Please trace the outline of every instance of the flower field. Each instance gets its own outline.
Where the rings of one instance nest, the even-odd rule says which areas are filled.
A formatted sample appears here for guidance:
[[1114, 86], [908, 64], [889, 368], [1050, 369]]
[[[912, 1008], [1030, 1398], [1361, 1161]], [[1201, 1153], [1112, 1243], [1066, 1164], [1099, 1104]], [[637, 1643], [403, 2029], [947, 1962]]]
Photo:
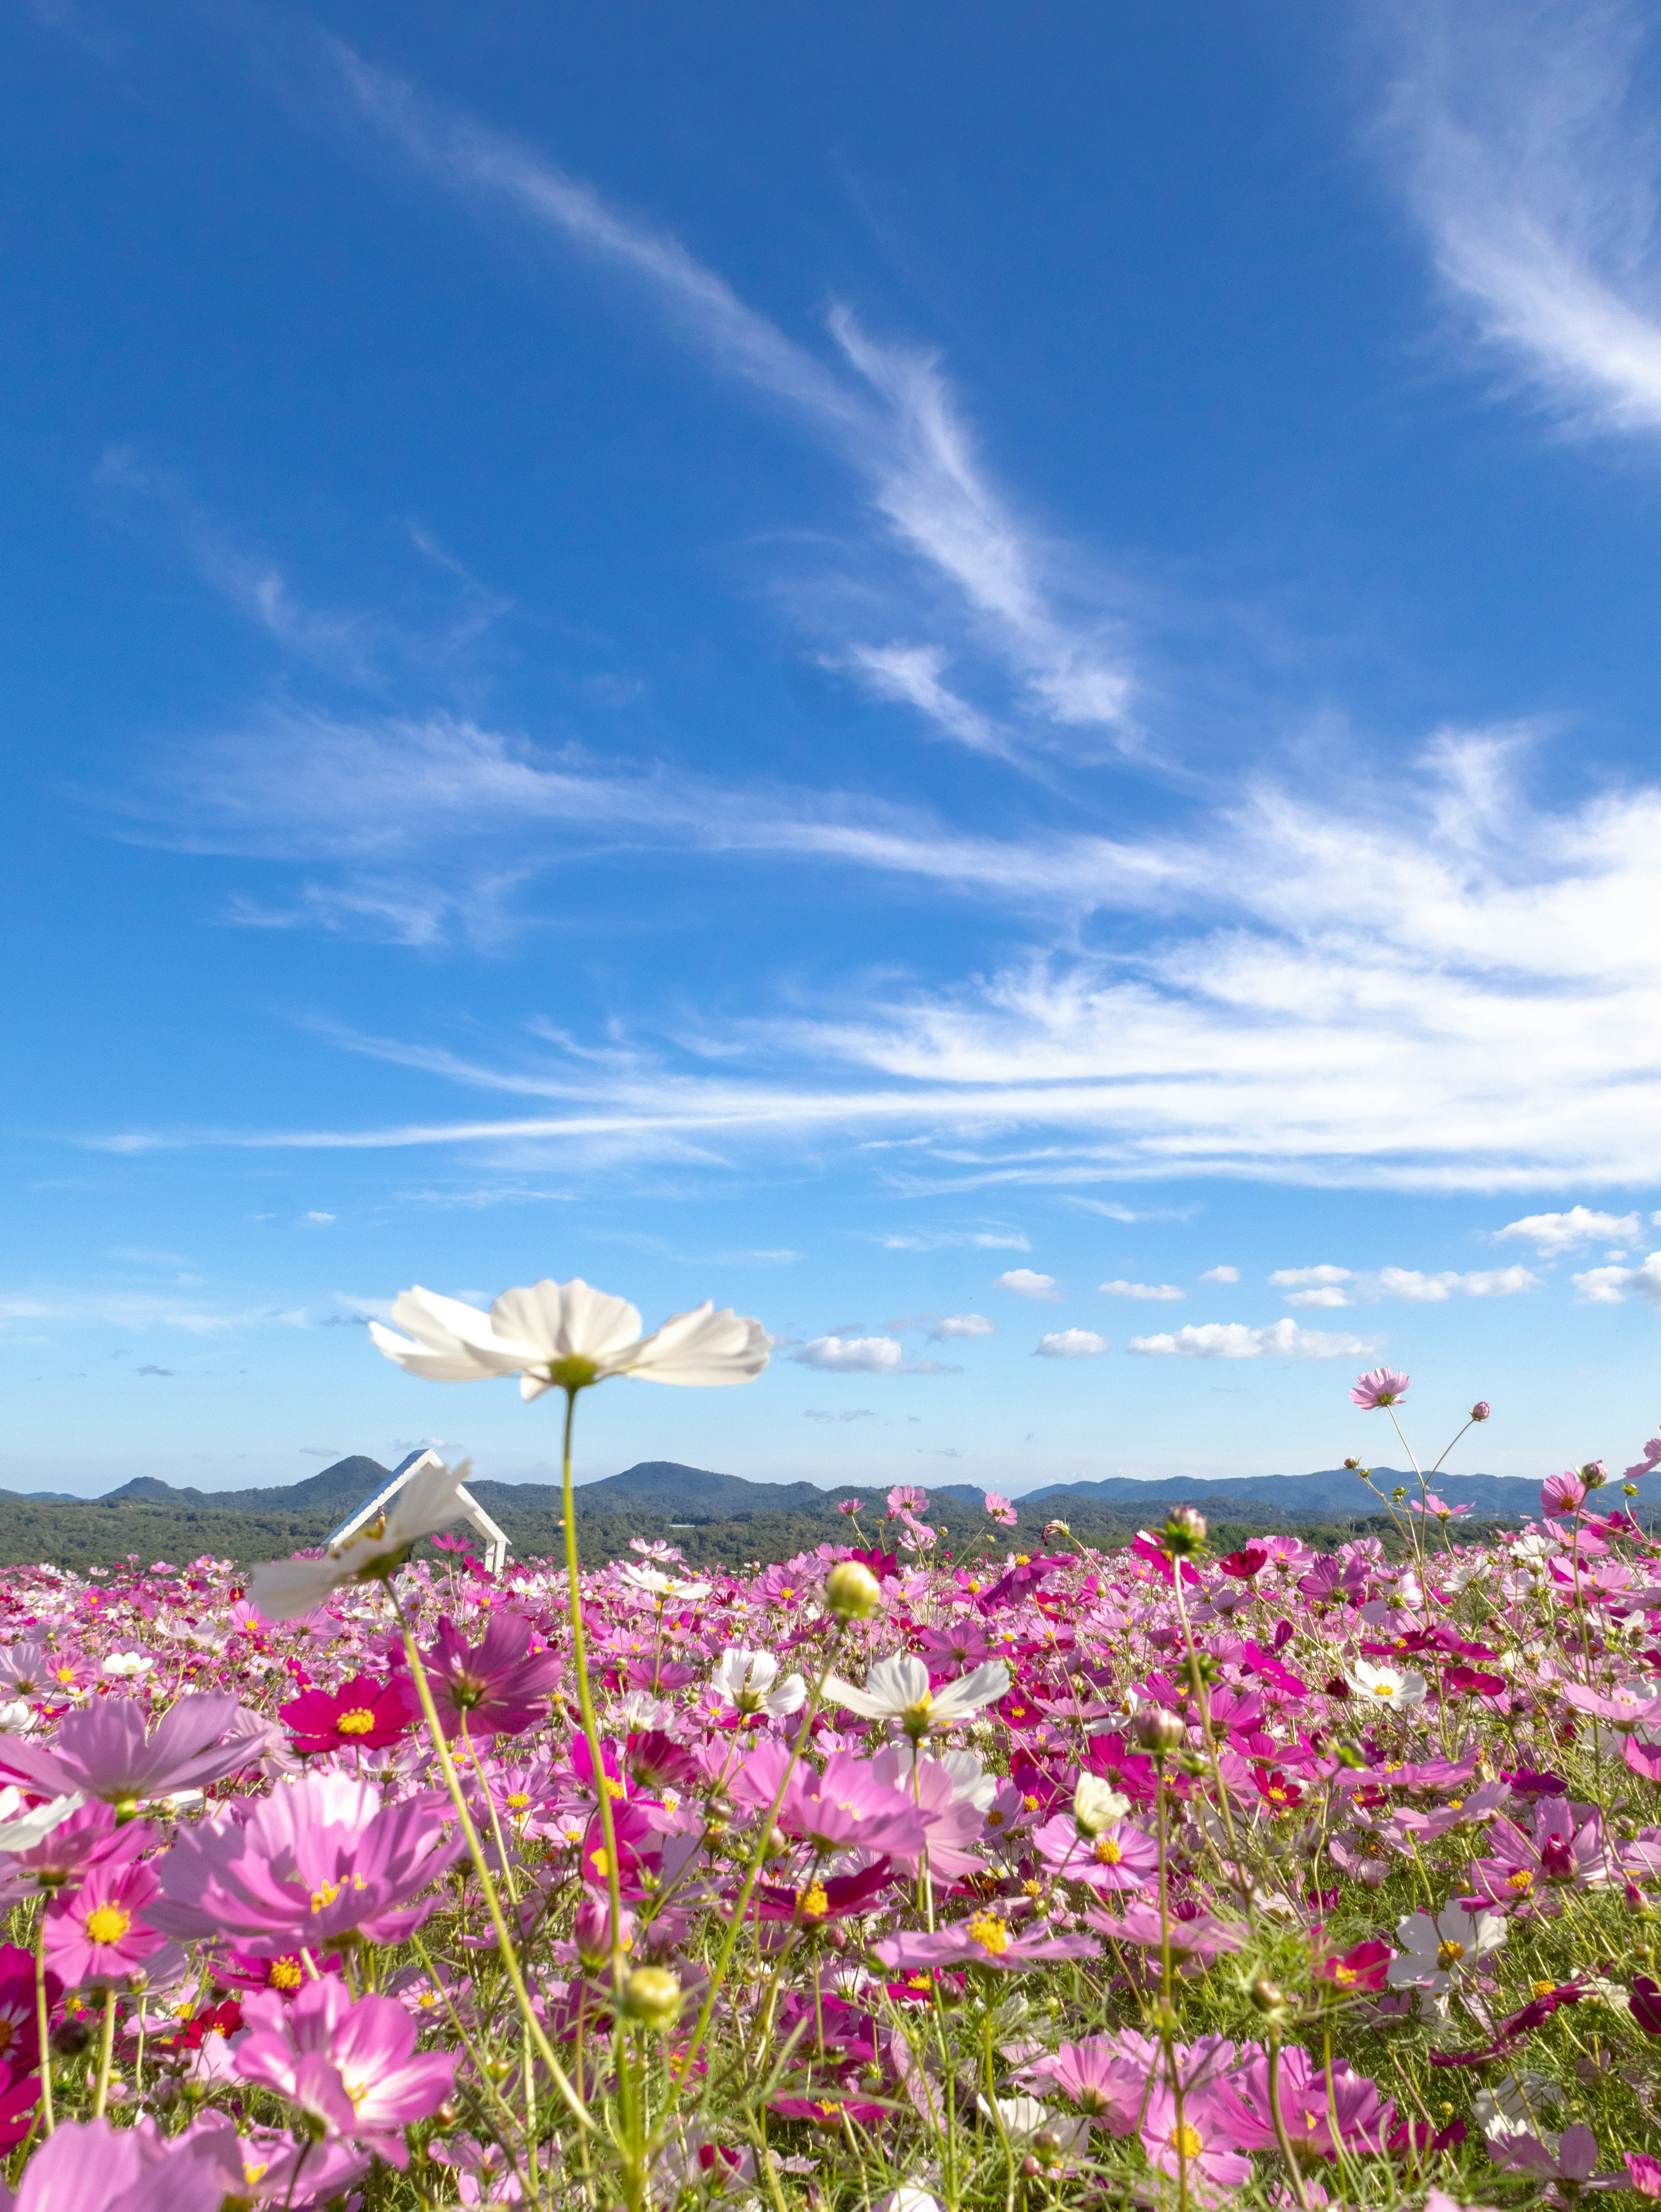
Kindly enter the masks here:
[[[1007, 1549], [946, 1557], [922, 1492], [899, 1489], [788, 1566], [695, 1580], [661, 1542], [593, 1573], [535, 1559], [488, 1577], [453, 1534], [463, 1470], [427, 1469], [350, 1546], [240, 1576], [212, 1558], [98, 1574], [14, 1569], [0, 1583], [0, 1869], [10, 1922], [0, 1962], [0, 2151], [24, 2212], [219, 2212], [222, 2206], [569, 2204], [901, 2212], [1082, 2204], [1563, 2205], [1591, 2191], [1661, 2196], [1661, 1999], [1651, 1893], [1661, 1878], [1661, 1559], [1597, 1464], [1545, 1481], [1536, 1522], [1472, 1546], [1427, 1476], [1386, 1498], [1404, 1541], [1392, 1561], [1375, 1539], [1323, 1556], [1283, 1535], [1215, 1558], [1191, 1510], [1107, 1555], [989, 1497]], [[462, 1347], [392, 1336], [407, 1364], [479, 1356], [565, 1396], [566, 1437], [581, 1389], [666, 1359], [673, 1382], [741, 1380], [758, 1366], [752, 1325], [703, 1310], [646, 1339], [550, 1285], [556, 1304]], [[1407, 1378], [1378, 1371], [1350, 1395], [1394, 1423]]]

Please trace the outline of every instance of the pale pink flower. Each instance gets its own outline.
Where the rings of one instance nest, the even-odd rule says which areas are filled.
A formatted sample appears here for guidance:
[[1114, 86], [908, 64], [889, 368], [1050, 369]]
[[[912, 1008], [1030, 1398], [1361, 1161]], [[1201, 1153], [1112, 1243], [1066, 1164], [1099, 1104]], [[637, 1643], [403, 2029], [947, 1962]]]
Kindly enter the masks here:
[[129, 1815], [139, 1806], [221, 1779], [257, 1760], [265, 1746], [234, 1731], [240, 1711], [234, 1697], [204, 1694], [178, 1699], [147, 1736], [143, 1711], [136, 1699], [102, 1697], [65, 1717], [54, 1743], [43, 1747], [0, 1735], [0, 1770], [21, 1777], [47, 1794], [80, 1793], [101, 1799]]
[[1402, 1401], [1408, 1390], [1411, 1378], [1406, 1374], [1381, 1368], [1366, 1372], [1359, 1377], [1348, 1394], [1353, 1403], [1366, 1410], [1384, 1408]]
[[1012, 1527], [1018, 1525], [1018, 1514], [1015, 1507], [1008, 1498], [995, 1492], [988, 1492], [984, 1497], [984, 1510], [988, 1516], [995, 1522]]
[[372, 1993], [355, 2001], [343, 1980], [327, 1975], [304, 1986], [291, 2003], [273, 1992], [256, 1994], [242, 2008], [251, 2033], [235, 2047], [234, 2063], [240, 2078], [275, 2090], [332, 2134], [350, 2137], [401, 2169], [409, 2160], [403, 2130], [436, 2111], [452, 2088], [455, 2060], [447, 2053], [417, 2053], [417, 2023], [398, 2001]]

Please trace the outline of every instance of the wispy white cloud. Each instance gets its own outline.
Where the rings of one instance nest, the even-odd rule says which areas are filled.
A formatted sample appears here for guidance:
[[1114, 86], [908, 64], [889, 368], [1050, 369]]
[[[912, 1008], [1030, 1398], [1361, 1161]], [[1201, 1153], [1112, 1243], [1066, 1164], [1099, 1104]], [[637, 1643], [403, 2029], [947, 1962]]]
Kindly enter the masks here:
[[[560, 1114], [437, 1118], [389, 1127], [218, 1132], [224, 1141], [285, 1147], [456, 1146], [516, 1147], [525, 1173], [577, 1144], [654, 1151], [800, 1141], [806, 1130], [908, 1141], [869, 1155], [893, 1190], [928, 1194], [1218, 1176], [1342, 1187], [1519, 1191], [1661, 1183], [1661, 915], [1652, 894], [1661, 789], [1617, 790], [1552, 811], [1531, 802], [1515, 732], [1443, 738], [1375, 811], [1358, 794], [1342, 817], [1266, 783], [1189, 835], [1127, 842], [960, 838], [910, 822], [716, 795], [666, 776], [601, 777], [463, 727], [336, 747], [319, 723], [287, 750], [250, 744], [240, 765], [204, 763], [198, 800], [204, 849], [289, 850], [309, 844], [408, 860], [432, 839], [514, 818], [568, 838], [636, 826], [642, 840], [907, 872], [1025, 909], [1065, 903], [1157, 921], [1130, 950], [1033, 956], [955, 987], [897, 991], [851, 978], [845, 1010], [710, 1025], [650, 1065], [545, 1054], [501, 1065], [418, 1042], [343, 1037], [343, 1045], [481, 1091], [560, 1105]], [[132, 1148], [201, 1136], [138, 1130], [104, 1140]]]
[[930, 1340], [941, 1341], [989, 1337], [997, 1334], [995, 1324], [986, 1317], [976, 1313], [944, 1316], [928, 1329]]
[[1165, 1284], [1150, 1285], [1122, 1279], [1116, 1279], [1099, 1285], [1099, 1291], [1104, 1294], [1141, 1300], [1175, 1301], [1182, 1299], [1185, 1294], [1179, 1287]]
[[1610, 0], [1550, 0], [1524, 8], [1482, 0], [1422, 0], [1397, 11], [1399, 68], [1389, 112], [1413, 201], [1426, 227], [1439, 276], [1486, 346], [1567, 423], [1619, 432], [1661, 430], [1661, 269], [1655, 223], [1661, 137], [1638, 81], [1653, 14]]
[[[441, 187], [532, 227], [642, 287], [679, 337], [720, 373], [764, 396], [843, 458], [887, 526], [889, 542], [910, 555], [933, 585], [947, 584], [958, 598], [965, 648], [998, 657], [1012, 685], [1009, 704], [1029, 740], [1095, 730], [1129, 742], [1131, 683], [1123, 644], [1104, 610], [1077, 617], [1063, 604], [1078, 587], [1055, 545], [1022, 520], [992, 483], [934, 357], [916, 349], [876, 341], [844, 305], [828, 319], [837, 356], [825, 361], [745, 301], [673, 236], [619, 209], [530, 149], [435, 101], [338, 42], [328, 42], [337, 71], [359, 114]], [[908, 700], [936, 726], [978, 750], [1008, 750], [989, 718], [943, 683], [948, 655], [935, 644], [898, 647], [850, 639], [843, 655], [881, 696]]]
[[1239, 1281], [1239, 1269], [1234, 1266], [1224, 1264], [1203, 1272], [1200, 1279], [1208, 1283], [1232, 1285]]
[[1212, 1323], [1186, 1326], [1178, 1331], [1133, 1338], [1127, 1347], [1131, 1352], [1146, 1355], [1237, 1359], [1277, 1356], [1302, 1360], [1364, 1356], [1376, 1349], [1376, 1341], [1346, 1334], [1308, 1330], [1287, 1318], [1258, 1328], [1240, 1323]]
[[932, 1360], [907, 1360], [903, 1345], [894, 1337], [881, 1334], [850, 1337], [830, 1334], [790, 1349], [787, 1356], [793, 1361], [825, 1372], [877, 1375], [951, 1373], [959, 1371]]
[[1030, 1250], [1030, 1242], [1023, 1232], [1009, 1231], [904, 1231], [879, 1233], [874, 1240], [885, 1249], [926, 1252], [956, 1247], [990, 1249]]
[[50, 1289], [32, 1292], [0, 1293], [0, 1328], [14, 1323], [66, 1323], [79, 1327], [107, 1326], [137, 1333], [165, 1328], [192, 1336], [216, 1336], [263, 1326], [305, 1327], [307, 1319], [304, 1309], [281, 1310], [273, 1308], [234, 1310], [214, 1308], [201, 1303], [145, 1293], [90, 1289], [86, 1291]]
[[1442, 1303], [1457, 1297], [1480, 1298], [1517, 1295], [1540, 1288], [1539, 1278], [1520, 1264], [1500, 1269], [1432, 1272], [1390, 1267], [1376, 1270], [1354, 1271], [1327, 1263], [1307, 1267], [1276, 1270], [1269, 1276], [1269, 1284], [1287, 1291], [1286, 1304], [1298, 1309], [1343, 1308], [1361, 1301], [1396, 1298], [1415, 1303]]

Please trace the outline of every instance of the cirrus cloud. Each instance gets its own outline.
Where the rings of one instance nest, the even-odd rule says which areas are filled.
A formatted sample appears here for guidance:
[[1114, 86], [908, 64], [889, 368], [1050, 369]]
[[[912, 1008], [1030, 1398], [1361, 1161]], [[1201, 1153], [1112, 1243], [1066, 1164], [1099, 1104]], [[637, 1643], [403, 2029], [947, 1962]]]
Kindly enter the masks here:
[[1161, 1301], [1180, 1300], [1185, 1294], [1180, 1288], [1168, 1284], [1147, 1285], [1119, 1279], [1101, 1283], [1098, 1289], [1104, 1294], [1143, 1300]]

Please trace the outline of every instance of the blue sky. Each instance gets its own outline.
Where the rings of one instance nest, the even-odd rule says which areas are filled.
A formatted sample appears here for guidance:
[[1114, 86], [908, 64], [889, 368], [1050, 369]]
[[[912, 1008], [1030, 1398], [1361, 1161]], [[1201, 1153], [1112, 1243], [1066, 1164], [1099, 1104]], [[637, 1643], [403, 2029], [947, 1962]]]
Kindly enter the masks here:
[[1653, 1426], [1661, 1237], [1661, 957], [1654, 545], [1661, 513], [1660, 87], [1637, 9], [830, 5], [576, 11], [40, 2], [0, 18], [0, 450], [9, 965], [0, 1360], [9, 1420], [0, 1483], [96, 1492], [137, 1473], [210, 1486], [293, 1480], [339, 1455], [440, 1439], [508, 1480], [546, 1473], [553, 1423], [502, 1388], [417, 1385], [375, 1357], [362, 1324], [409, 1282], [486, 1302], [508, 1284], [580, 1273], [660, 1317], [709, 1297], [762, 1316], [780, 1343], [768, 1375], [739, 1392], [609, 1385], [585, 1409], [584, 1474], [663, 1455], [755, 1476], [883, 1482], [1297, 1472], [1384, 1447], [1345, 1389], [1375, 1359], [1407, 1370], [1432, 1449], [1478, 1394], [1496, 1407], [1464, 1463], [1524, 1474], [1635, 1447]]

